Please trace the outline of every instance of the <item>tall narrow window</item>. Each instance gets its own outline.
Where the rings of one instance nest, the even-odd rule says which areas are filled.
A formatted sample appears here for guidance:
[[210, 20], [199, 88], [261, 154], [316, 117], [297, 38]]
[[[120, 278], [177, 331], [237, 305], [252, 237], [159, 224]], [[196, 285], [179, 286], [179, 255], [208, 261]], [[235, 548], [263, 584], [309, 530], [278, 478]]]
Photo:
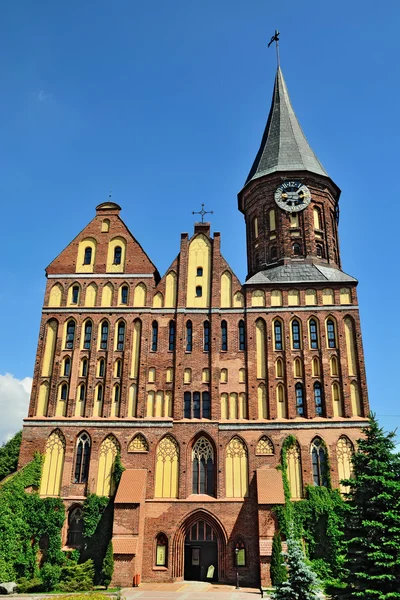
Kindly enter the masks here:
[[119, 378], [120, 376], [121, 378], [122, 368], [122, 361], [118, 359], [115, 363], [115, 377]]
[[317, 416], [323, 416], [323, 414], [322, 393], [321, 384], [317, 381], [314, 385], [314, 393], [315, 411]]
[[85, 324], [84, 337], [84, 343], [83, 345], [84, 349], [89, 349], [91, 348], [92, 328], [92, 322], [88, 320]]
[[243, 320], [239, 320], [239, 350], [243, 352], [246, 348], [245, 331], [245, 324]]
[[211, 417], [211, 409], [210, 396], [209, 392], [205, 391], [203, 392], [202, 393], [202, 417], [205, 418], [210, 419]]
[[311, 450], [312, 458], [313, 480], [314, 486], [323, 486], [327, 487], [327, 480], [326, 473], [327, 469], [326, 460], [325, 449], [321, 439], [315, 438], [312, 444]]
[[203, 275], [203, 268], [201, 267], [197, 267], [197, 269], [196, 273], [197, 277], [202, 277]]
[[118, 323], [117, 342], [117, 350], [124, 350], [125, 336], [125, 323], [122, 321]]
[[63, 375], [67, 377], [69, 376], [70, 372], [71, 361], [69, 357], [66, 357], [64, 361], [64, 364]]
[[253, 222], [253, 224], [254, 238], [257, 239], [259, 234], [258, 227], [258, 221], [257, 217], [254, 217]]
[[297, 383], [295, 387], [296, 401], [296, 412], [298, 416], [304, 416], [304, 405], [303, 388], [302, 384], [298, 383]]
[[283, 349], [282, 328], [282, 324], [279, 320], [275, 320], [274, 325], [274, 330], [275, 346], [275, 350], [281, 350]]
[[310, 345], [312, 349], [318, 349], [319, 345], [318, 340], [318, 330], [316, 321], [312, 318], [309, 323], [310, 335]]
[[105, 361], [104, 359], [100, 359], [98, 369], [98, 376], [100, 377], [104, 377], [105, 371]]
[[294, 256], [298, 256], [301, 255], [301, 248], [300, 244], [296, 242], [296, 243], [293, 244], [292, 248], [293, 254]]
[[275, 245], [271, 247], [270, 252], [270, 257], [271, 261], [273, 261], [277, 259], [277, 248]]
[[109, 326], [107, 321], [103, 321], [102, 325], [101, 326], [101, 334], [100, 349], [105, 350], [107, 349], [108, 344], [108, 340]]
[[122, 256], [122, 250], [121, 246], [116, 246], [114, 250], [114, 258], [113, 263], [117, 265], [121, 264]]
[[167, 567], [168, 547], [168, 543], [167, 538], [164, 533], [160, 533], [157, 537], [156, 542], [156, 566], [163, 567]]
[[153, 352], [157, 351], [158, 345], [158, 325], [157, 321], [153, 321], [152, 326], [152, 340], [151, 349]]
[[225, 466], [226, 488], [226, 498], [240, 498], [248, 496], [248, 454], [246, 445], [244, 443], [239, 437], [236, 436], [231, 439], [226, 448], [226, 462]]
[[76, 451], [76, 455], [74, 475], [74, 483], [86, 483], [88, 480], [89, 465], [90, 457], [90, 439], [87, 433], [82, 433], [78, 439]]
[[298, 320], [293, 320], [292, 323], [292, 339], [293, 349], [300, 349], [301, 345], [300, 334], [300, 325]]
[[228, 336], [227, 323], [225, 320], [221, 321], [221, 350], [223, 351], [227, 351], [228, 349]]
[[73, 349], [74, 344], [75, 330], [75, 322], [72, 320], [70, 320], [67, 325], [66, 338], [66, 343], [65, 345], [66, 349]]
[[318, 244], [316, 245], [317, 257], [322, 258], [324, 258], [324, 249], [322, 244]]
[[327, 329], [328, 347], [331, 348], [336, 348], [336, 342], [335, 327], [334, 322], [330, 318], [327, 322]]
[[188, 352], [192, 352], [192, 323], [190, 320], [186, 322], [186, 351]]
[[245, 567], [246, 565], [246, 551], [244, 542], [241, 539], [236, 542], [235, 547], [235, 562], [237, 567]]
[[82, 383], [80, 386], [79, 393], [79, 399], [81, 402], [85, 400], [85, 384]]
[[196, 286], [195, 290], [196, 292], [196, 297], [202, 297], [202, 286]]
[[68, 387], [66, 383], [63, 383], [61, 387], [61, 391], [60, 396], [61, 400], [66, 401], [67, 399], [68, 391]]
[[79, 286], [75, 285], [77, 286], [73, 286], [72, 293], [72, 304], [77, 304], [79, 299]]
[[128, 286], [123, 286], [121, 289], [121, 304], [127, 304], [128, 302]]
[[209, 352], [210, 348], [210, 326], [209, 321], [205, 321], [203, 325], [203, 341], [204, 343], [203, 348], [205, 352]]
[[169, 351], [174, 351], [175, 349], [176, 330], [175, 323], [172, 319], [169, 324]]
[[81, 375], [82, 377], [86, 377], [87, 375], [88, 365], [88, 361], [86, 357], [82, 359], [81, 366]]
[[200, 392], [194, 392], [193, 395], [193, 418], [195, 418], [199, 419], [201, 415], [201, 405], [200, 401], [201, 395], [200, 397]]
[[275, 364], [275, 369], [276, 377], [279, 378], [283, 377], [283, 362], [281, 358], [278, 358]]
[[68, 547], [73, 548], [80, 548], [84, 545], [83, 527], [84, 525], [82, 508], [78, 506], [69, 511], [68, 522], [68, 526], [67, 543]]
[[192, 476], [192, 494], [205, 494], [213, 496], [214, 494], [214, 450], [209, 440], [204, 437], [200, 437], [194, 445], [192, 451], [192, 467], [193, 471]]
[[191, 392], [185, 392], [184, 395], [184, 418], [189, 419], [191, 418]]
[[86, 247], [84, 253], [84, 259], [83, 264], [85, 265], [89, 265], [91, 264], [92, 254], [92, 248], [90, 247]]

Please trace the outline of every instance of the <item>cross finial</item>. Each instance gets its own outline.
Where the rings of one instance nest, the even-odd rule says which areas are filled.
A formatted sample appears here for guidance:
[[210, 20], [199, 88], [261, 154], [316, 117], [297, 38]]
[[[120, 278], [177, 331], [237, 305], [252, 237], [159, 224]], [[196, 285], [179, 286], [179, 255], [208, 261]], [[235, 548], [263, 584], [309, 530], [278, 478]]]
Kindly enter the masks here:
[[279, 38], [280, 32], [277, 30], [275, 30], [275, 32], [273, 36], [271, 38], [270, 43], [269, 41], [268, 46], [269, 48], [274, 41], [275, 41], [276, 45], [277, 65], [279, 68], [280, 64], [279, 47]]
[[108, 197], [109, 200], [111, 200], [112, 194], [112, 190], [110, 189]]
[[202, 219], [201, 222], [204, 223], [204, 215], [207, 214], [213, 214], [213, 211], [205, 211], [204, 209], [204, 205], [202, 202], [201, 207], [201, 211], [192, 211], [192, 214], [200, 214]]

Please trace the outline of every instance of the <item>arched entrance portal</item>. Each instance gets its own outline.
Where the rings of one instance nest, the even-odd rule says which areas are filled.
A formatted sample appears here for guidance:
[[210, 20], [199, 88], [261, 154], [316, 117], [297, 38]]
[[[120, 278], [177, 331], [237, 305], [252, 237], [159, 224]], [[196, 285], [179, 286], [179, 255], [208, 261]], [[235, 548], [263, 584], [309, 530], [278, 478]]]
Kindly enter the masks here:
[[205, 581], [223, 581], [225, 577], [225, 569], [227, 537], [222, 525], [214, 516], [204, 510], [199, 510], [186, 517], [179, 525], [173, 541], [173, 561], [172, 572], [174, 579], [179, 579]]
[[201, 519], [194, 523], [186, 534], [184, 546], [184, 580], [209, 581], [218, 581], [218, 548], [216, 532], [210, 524]]

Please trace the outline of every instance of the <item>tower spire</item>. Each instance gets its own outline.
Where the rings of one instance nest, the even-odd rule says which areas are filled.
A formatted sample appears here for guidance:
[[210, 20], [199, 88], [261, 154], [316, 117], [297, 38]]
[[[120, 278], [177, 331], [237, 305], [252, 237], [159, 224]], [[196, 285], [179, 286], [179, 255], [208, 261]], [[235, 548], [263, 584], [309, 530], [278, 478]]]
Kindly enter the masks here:
[[326, 172], [310, 146], [302, 130], [292, 106], [286, 84], [280, 67], [278, 64], [275, 80], [271, 106], [267, 122], [261, 142], [260, 147], [246, 181], [246, 184], [255, 179], [274, 172], [307, 171], [328, 177]]

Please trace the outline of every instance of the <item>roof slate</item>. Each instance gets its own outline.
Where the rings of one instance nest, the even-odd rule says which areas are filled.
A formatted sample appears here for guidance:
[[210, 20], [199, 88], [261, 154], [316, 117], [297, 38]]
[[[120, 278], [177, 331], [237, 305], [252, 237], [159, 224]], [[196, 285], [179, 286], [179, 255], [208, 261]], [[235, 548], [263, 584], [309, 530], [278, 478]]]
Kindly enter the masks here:
[[258, 272], [246, 281], [246, 285], [278, 283], [294, 283], [311, 282], [315, 283], [322, 282], [356, 282], [357, 280], [349, 275], [338, 269], [319, 265], [299, 263], [292, 263], [275, 267]]
[[285, 501], [282, 476], [281, 472], [274, 468], [257, 469], [257, 488], [258, 504], [284, 504]]
[[328, 175], [309, 145], [292, 107], [286, 84], [279, 66], [276, 75], [271, 107], [259, 150], [245, 184], [254, 179], [278, 171], [309, 171], [319, 175], [328, 176]]
[[144, 490], [146, 483], [147, 471], [143, 469], [126, 469], [123, 473], [119, 484], [115, 500], [115, 504], [137, 504], [141, 502], [144, 494]]

